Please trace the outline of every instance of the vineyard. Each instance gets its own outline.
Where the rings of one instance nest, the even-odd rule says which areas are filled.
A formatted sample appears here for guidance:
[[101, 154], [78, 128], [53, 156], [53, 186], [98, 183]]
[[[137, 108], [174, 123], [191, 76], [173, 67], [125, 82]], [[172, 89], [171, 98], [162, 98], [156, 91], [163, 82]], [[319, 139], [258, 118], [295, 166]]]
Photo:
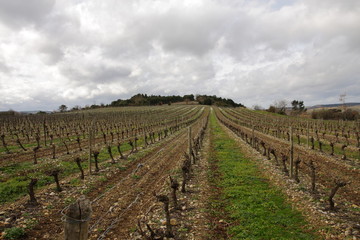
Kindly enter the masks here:
[[[289, 184], [279, 183], [284, 188], [294, 188], [297, 193], [301, 191], [300, 195], [310, 193], [309, 198], [316, 202], [317, 207], [321, 206], [321, 210], [316, 211], [318, 225], [322, 221], [336, 229], [346, 228], [346, 225], [336, 224], [335, 219], [341, 222], [351, 222], [355, 228], [354, 232], [359, 235], [360, 203], [360, 159], [359, 136], [360, 122], [354, 122], [311, 120], [287, 117], [262, 113], [241, 108], [236, 109], [218, 108], [215, 111], [219, 120], [237, 136], [263, 156], [263, 160], [272, 165], [268, 170], [272, 171], [281, 170], [282, 176], [280, 182], [290, 180]], [[335, 239], [344, 239], [344, 234], [340, 237]], [[336, 210], [337, 214], [328, 212]], [[337, 208], [333, 199], [337, 200]]]
[[[276, 165], [281, 165], [285, 174], [290, 176], [300, 183], [299, 175], [303, 173], [304, 177], [315, 175], [318, 183], [329, 189], [341, 182], [348, 183], [342, 190], [343, 196], [351, 203], [356, 204], [360, 204], [360, 182], [355, 180], [360, 179], [360, 159], [359, 136], [359, 123], [344, 124], [334, 123], [302, 122], [290, 119], [262, 118], [258, 115], [253, 115], [250, 111], [244, 110], [236, 111], [222, 109], [218, 111], [218, 115], [222, 122], [229, 127], [250, 144], [270, 160], [272, 155]], [[330, 145], [330, 151], [326, 151], [325, 144]], [[315, 141], [319, 145], [315, 150]], [[340, 138], [338, 131], [343, 132]], [[304, 140], [310, 139], [311, 144]], [[314, 186], [312, 191], [316, 191]], [[308, 125], [312, 125], [311, 129]]]
[[[262, 161], [282, 172], [281, 181], [287, 181], [305, 195], [309, 193], [311, 197], [321, 208], [324, 215], [330, 215], [335, 224], [352, 225], [352, 235], [356, 238], [360, 216], [360, 163], [359, 122], [310, 120], [276, 115], [248, 110], [244, 108], [223, 108], [193, 105], [109, 108], [74, 112], [38, 115], [1, 116], [0, 179], [0, 227], [3, 239], [62, 239], [64, 235], [69, 235], [74, 224], [87, 229], [88, 239], [162, 239], [166, 238], [185, 239], [204, 239], [199, 236], [206, 230], [206, 217], [213, 218], [200, 209], [203, 203], [209, 200], [203, 192], [212, 191], [206, 185], [208, 149], [203, 144], [209, 141], [209, 116], [215, 116], [236, 138], [255, 150]], [[200, 221], [190, 217], [195, 212], [205, 220]], [[334, 232], [340, 236], [344, 232], [340, 229]], [[65, 225], [71, 230], [64, 230]]]

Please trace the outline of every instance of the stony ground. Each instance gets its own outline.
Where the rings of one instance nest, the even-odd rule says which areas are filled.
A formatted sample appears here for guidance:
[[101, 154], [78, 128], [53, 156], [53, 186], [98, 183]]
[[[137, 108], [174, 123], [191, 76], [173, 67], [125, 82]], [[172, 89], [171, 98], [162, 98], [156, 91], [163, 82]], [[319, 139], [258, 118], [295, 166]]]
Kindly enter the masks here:
[[[158, 201], [154, 195], [170, 195], [171, 190], [169, 176], [182, 182], [181, 164], [184, 159], [184, 154], [187, 150], [187, 132], [184, 130], [160, 144], [149, 149], [147, 153], [140, 154], [133, 162], [123, 162], [116, 168], [104, 168], [99, 174], [104, 180], [99, 182], [99, 176], [87, 176], [87, 184], [80, 184], [77, 188], [65, 186], [72, 181], [64, 179], [61, 183], [65, 185], [63, 193], [57, 193], [50, 187], [38, 193], [40, 205], [34, 208], [26, 206], [27, 196], [14, 203], [5, 205], [0, 208], [0, 227], [11, 225], [22, 226], [28, 229], [27, 239], [62, 239], [63, 225], [60, 213], [68, 203], [85, 192], [87, 196], [93, 203], [93, 215], [90, 225], [90, 239], [150, 239], [151, 229], [154, 233], [153, 239], [159, 238], [166, 230], [164, 204]], [[184, 194], [177, 190], [179, 209], [175, 209], [170, 197], [170, 206], [171, 230], [174, 236], [163, 239], [192, 239], [196, 240], [209, 239], [228, 239], [227, 230], [229, 223], [226, 216], [214, 215], [211, 201], [221, 195], [221, 189], [215, 189], [209, 178], [209, 172], [216, 171], [216, 166], [209, 164], [208, 159], [211, 152], [210, 145], [210, 133], [208, 128], [205, 135], [205, 139], [197, 161], [193, 164], [190, 178]], [[308, 189], [309, 183], [306, 179], [299, 185], [295, 184], [293, 180], [285, 177], [280, 168], [249, 146], [226, 127], [222, 126], [229, 136], [237, 141], [239, 147], [246, 157], [255, 161], [273, 185], [279, 187], [286, 194], [289, 204], [303, 213], [307, 220], [320, 235], [323, 239], [360, 239], [360, 206], [349, 206], [341, 199], [336, 198], [337, 211], [326, 211], [326, 199], [320, 198], [309, 193]], [[98, 179], [92, 182], [91, 178]], [[194, 132], [199, 130], [195, 127]]]
[[[222, 126], [225, 131], [237, 141], [239, 146], [247, 157], [253, 159], [271, 181], [272, 184], [279, 187], [286, 195], [290, 204], [295, 208], [300, 210], [310, 224], [324, 239], [360, 239], [360, 206], [352, 204], [350, 205], [343, 199], [339, 198], [335, 198], [337, 205], [336, 211], [327, 211], [327, 199], [315, 194], [310, 193], [310, 179], [302, 179], [303, 181], [300, 185], [296, 184], [295, 181], [285, 176], [280, 167], [275, 165], [274, 162], [270, 161], [265, 157], [247, 144], [232, 132], [224, 126]], [[321, 185], [317, 185], [319, 191], [325, 191]]]

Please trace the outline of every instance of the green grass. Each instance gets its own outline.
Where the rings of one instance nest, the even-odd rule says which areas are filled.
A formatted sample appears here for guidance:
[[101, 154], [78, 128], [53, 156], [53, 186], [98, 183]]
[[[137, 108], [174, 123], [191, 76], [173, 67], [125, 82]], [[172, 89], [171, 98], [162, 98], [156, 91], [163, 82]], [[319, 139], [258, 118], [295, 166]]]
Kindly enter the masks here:
[[315, 235], [306, 228], [306, 223], [301, 214], [291, 208], [290, 204], [285, 201], [285, 196], [277, 189], [269, 184], [268, 180], [264, 177], [254, 161], [246, 158], [241, 152], [236, 142], [232, 139], [222, 130], [213, 113], [210, 120], [211, 126], [212, 149], [210, 157], [210, 161], [217, 163], [219, 173], [217, 186], [220, 187], [222, 196], [220, 198], [222, 202], [216, 202], [213, 204], [215, 209], [220, 206], [224, 206], [226, 212], [233, 224], [228, 228], [228, 232], [233, 239], [316, 239]]
[[[0, 203], [3, 203], [16, 200], [17, 199], [22, 196], [26, 195], [28, 186], [30, 181], [29, 179], [23, 176], [17, 176], [5, 182], [1, 182], [0, 185]], [[48, 176], [42, 176], [42, 177], [38, 179], [38, 184], [37, 182], [36, 188], [47, 185], [48, 184], [52, 182], [53, 182], [53, 178]]]
[[19, 173], [17, 172], [22, 171], [30, 168], [34, 165], [32, 161], [30, 161], [26, 162], [14, 163], [6, 166], [0, 167], [0, 171], [2, 175], [9, 175]]
[[4, 202], [16, 200], [19, 196], [22, 196], [26, 194], [27, 190], [28, 183], [29, 181], [24, 177], [16, 177], [4, 183], [0, 184], [0, 203], [4, 203]]

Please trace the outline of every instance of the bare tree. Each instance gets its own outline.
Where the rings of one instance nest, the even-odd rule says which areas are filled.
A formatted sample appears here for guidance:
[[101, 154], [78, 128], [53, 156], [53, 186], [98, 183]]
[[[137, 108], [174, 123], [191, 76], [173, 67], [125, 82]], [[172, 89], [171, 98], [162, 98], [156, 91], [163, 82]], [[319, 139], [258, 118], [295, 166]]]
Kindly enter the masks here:
[[261, 106], [257, 104], [256, 104], [251, 107], [255, 110], [261, 110], [265, 109]]
[[276, 112], [280, 114], [286, 114], [285, 111], [288, 104], [289, 103], [285, 100], [283, 99], [281, 100], [276, 100], [273, 105], [274, 105], [275, 109], [276, 107]]
[[340, 94], [339, 99], [339, 100], [342, 104], [343, 110], [345, 113], [346, 109], [346, 93], [342, 93], [344, 94]]

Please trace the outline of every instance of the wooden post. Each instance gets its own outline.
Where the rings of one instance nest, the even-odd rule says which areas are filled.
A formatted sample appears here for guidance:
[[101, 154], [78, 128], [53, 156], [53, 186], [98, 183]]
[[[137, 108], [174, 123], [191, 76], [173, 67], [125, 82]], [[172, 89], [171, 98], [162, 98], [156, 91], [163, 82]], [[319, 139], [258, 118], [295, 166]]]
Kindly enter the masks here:
[[309, 148], [309, 121], [307, 121], [307, 148]]
[[145, 130], [144, 131], [144, 150], [147, 146], [147, 136]]
[[92, 147], [92, 129], [90, 126], [89, 131], [89, 175], [93, 174], [92, 173], [91, 163]]
[[64, 240], [84, 240], [88, 239], [88, 234], [89, 222], [92, 210], [91, 208], [91, 204], [90, 200], [85, 198], [85, 196], [81, 196], [77, 201], [69, 206], [65, 213], [65, 223]]
[[92, 148], [94, 140], [94, 129], [95, 119], [93, 119], [92, 123], [89, 129], [89, 175], [93, 174], [92, 173], [92, 166], [91, 162], [92, 150], [93, 150]]
[[192, 134], [191, 127], [189, 127], [188, 130], [188, 149], [190, 160], [191, 163], [192, 153]]
[[293, 130], [291, 126], [290, 127], [290, 154], [290, 175], [291, 179], [293, 176], [294, 156], [294, 152], [293, 135]]
[[46, 118], [44, 118], [43, 124], [44, 138], [44, 145], [47, 146], [46, 130]]
[[254, 125], [252, 125], [252, 147], [255, 148], [255, 144], [254, 133]]

